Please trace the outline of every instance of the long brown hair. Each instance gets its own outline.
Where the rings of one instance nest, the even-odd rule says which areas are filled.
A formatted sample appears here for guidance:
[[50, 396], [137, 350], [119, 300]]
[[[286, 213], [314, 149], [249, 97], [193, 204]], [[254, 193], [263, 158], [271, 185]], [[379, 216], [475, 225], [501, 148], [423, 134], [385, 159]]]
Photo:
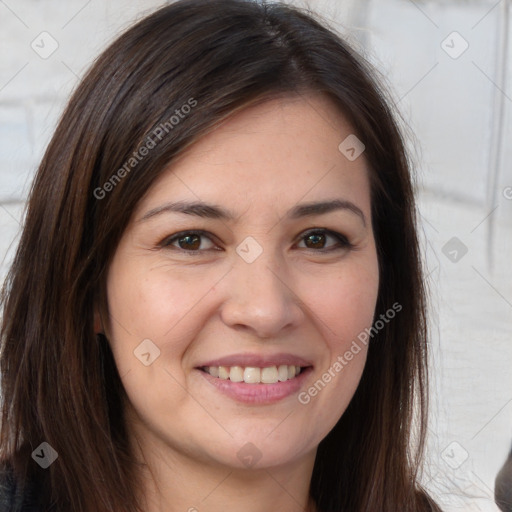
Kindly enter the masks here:
[[[375, 318], [399, 302], [403, 310], [381, 328], [370, 343], [366, 366], [359, 386], [346, 412], [319, 446], [309, 490], [320, 512], [361, 511], [425, 511], [438, 509], [418, 482], [427, 422], [427, 334], [425, 312], [426, 300], [417, 238], [412, 178], [403, 140], [389, 104], [370, 67], [349, 45], [311, 15], [286, 5], [239, 0], [184, 0], [165, 6], [127, 30], [96, 61], [70, 99], [33, 182], [21, 239], [2, 294], [3, 314], [0, 361], [2, 405], [0, 458], [13, 467], [20, 481], [43, 481], [41, 499], [46, 509], [61, 512], [106, 511], [140, 512], [135, 496], [138, 470], [129, 449], [123, 415], [124, 390], [108, 345], [97, 338], [93, 329], [93, 307], [96, 302], [108, 316], [105, 289], [106, 273], [118, 243], [136, 205], [169, 162], [218, 123], [249, 104], [280, 95], [323, 93], [337, 105], [366, 147], [365, 156], [371, 169], [372, 220], [379, 262], [380, 282]], [[44, 471], [30, 457], [43, 440], [56, 450], [59, 459]], [[177, 109], [185, 112], [176, 124], [171, 120]], [[142, 157], [140, 148], [152, 146]]]

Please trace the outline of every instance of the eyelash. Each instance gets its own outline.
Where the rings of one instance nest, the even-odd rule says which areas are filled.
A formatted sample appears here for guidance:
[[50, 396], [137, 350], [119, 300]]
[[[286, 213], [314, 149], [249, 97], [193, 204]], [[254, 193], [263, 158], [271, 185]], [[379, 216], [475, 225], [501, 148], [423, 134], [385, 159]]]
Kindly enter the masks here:
[[[300, 241], [314, 234], [328, 235], [334, 238], [338, 241], [338, 245], [327, 249], [324, 248], [320, 249], [306, 248], [307, 251], [325, 253], [342, 250], [352, 250], [354, 246], [345, 236], [340, 233], [322, 228], [317, 229], [311, 229], [302, 234], [299, 240]], [[162, 248], [171, 248], [172, 243], [188, 235], [195, 235], [205, 237], [209, 239], [214, 243], [214, 241], [209, 233], [201, 230], [190, 230], [188, 231], [182, 231], [164, 239], [158, 246]], [[200, 253], [215, 250], [217, 249], [197, 249], [189, 250], [178, 247], [172, 247], [184, 253], [194, 256]]]

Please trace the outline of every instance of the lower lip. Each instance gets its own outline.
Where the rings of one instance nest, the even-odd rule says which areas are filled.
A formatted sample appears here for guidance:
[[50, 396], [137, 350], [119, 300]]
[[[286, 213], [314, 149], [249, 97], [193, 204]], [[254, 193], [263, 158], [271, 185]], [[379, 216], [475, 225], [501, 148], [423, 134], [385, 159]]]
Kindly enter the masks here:
[[216, 387], [219, 391], [233, 399], [243, 403], [258, 404], [269, 404], [277, 402], [299, 391], [308, 375], [312, 371], [312, 367], [307, 367], [301, 371], [299, 375], [287, 381], [270, 384], [251, 384], [243, 382], [233, 382], [228, 379], [222, 379], [212, 376], [206, 372], [201, 370], [197, 370], [209, 383]]

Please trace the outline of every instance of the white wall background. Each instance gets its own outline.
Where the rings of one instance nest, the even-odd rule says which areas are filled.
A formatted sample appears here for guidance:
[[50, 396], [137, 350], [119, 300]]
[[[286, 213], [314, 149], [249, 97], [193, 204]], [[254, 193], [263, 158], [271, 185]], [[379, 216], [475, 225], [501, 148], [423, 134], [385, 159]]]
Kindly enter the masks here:
[[[412, 142], [417, 155], [418, 189], [426, 267], [431, 294], [431, 320], [433, 352], [433, 400], [428, 459], [425, 481], [447, 511], [497, 511], [493, 501], [494, 478], [509, 451], [512, 438], [512, 49], [510, 1], [504, 0], [454, 0], [432, 1], [394, 0], [369, 1], [313, 0], [308, 3], [361, 48], [366, 48], [370, 59], [383, 72], [393, 90], [395, 101], [417, 139]], [[4, 277], [13, 253], [22, 221], [24, 202], [32, 177], [65, 102], [90, 62], [118, 32], [164, 2], [149, 0], [123, 2], [119, 0], [0, 0], [0, 279]]]

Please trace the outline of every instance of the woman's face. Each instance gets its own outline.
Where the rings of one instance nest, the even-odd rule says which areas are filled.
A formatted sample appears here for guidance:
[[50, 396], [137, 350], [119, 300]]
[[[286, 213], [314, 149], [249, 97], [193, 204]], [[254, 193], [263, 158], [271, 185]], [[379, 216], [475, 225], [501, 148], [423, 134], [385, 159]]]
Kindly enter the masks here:
[[[367, 348], [363, 343], [352, 344], [360, 333], [372, 325], [379, 280], [377, 257], [372, 228], [368, 167], [364, 157], [340, 145], [354, 130], [325, 97], [311, 95], [275, 100], [241, 111], [196, 143], [164, 172], [139, 204], [121, 240], [108, 273], [109, 340], [129, 401], [127, 415], [130, 432], [141, 442], [145, 452], [168, 453], [205, 463], [238, 467], [270, 467], [314, 456], [316, 447], [341, 417], [355, 392], [365, 364]], [[337, 208], [311, 205], [339, 201]], [[303, 368], [297, 376], [295, 366]]]

